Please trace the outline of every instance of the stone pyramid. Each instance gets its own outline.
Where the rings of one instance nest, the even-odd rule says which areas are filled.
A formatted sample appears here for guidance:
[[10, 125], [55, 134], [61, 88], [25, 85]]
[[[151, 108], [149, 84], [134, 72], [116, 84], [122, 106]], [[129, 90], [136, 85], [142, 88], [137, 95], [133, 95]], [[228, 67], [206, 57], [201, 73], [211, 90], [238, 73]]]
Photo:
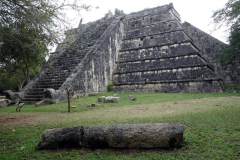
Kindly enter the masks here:
[[[221, 81], [221, 76], [224, 77], [224, 74], [216, 74], [215, 71], [209, 64], [208, 56], [213, 53], [205, 54], [206, 47], [202, 43], [202, 39], [198, 39], [196, 34], [192, 33], [194, 29], [199, 33], [197, 29], [193, 28], [191, 24], [182, 24], [180, 16], [174, 8], [172, 4], [162, 6], [129, 14], [125, 14], [117, 8], [114, 15], [110, 12], [106, 14], [103, 18], [96, 21], [85, 24], [80, 23], [79, 27], [68, 31], [66, 38], [62, 44], [58, 46], [57, 51], [51, 54], [49, 66], [42, 69], [28, 85], [19, 93], [26, 103], [35, 103], [45, 98], [53, 99], [52, 102], [56, 103], [67, 100], [67, 89], [71, 94], [71, 98], [88, 95], [90, 93], [97, 93], [106, 91], [107, 84], [112, 81], [114, 88], [116, 92], [134, 93], [171, 92], [222, 92]], [[223, 43], [214, 39], [209, 35], [202, 35], [202, 37], [211, 41], [208, 47], [215, 46], [220, 50]]]

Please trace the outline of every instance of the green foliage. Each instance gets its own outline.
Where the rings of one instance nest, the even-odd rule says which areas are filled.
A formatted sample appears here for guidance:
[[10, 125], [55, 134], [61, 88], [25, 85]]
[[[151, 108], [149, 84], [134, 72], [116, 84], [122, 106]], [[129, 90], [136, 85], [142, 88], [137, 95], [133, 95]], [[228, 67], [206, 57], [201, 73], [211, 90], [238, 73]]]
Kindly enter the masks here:
[[29, 81], [29, 70], [32, 69], [36, 69], [36, 68], [41, 66], [42, 65], [46, 62], [45, 58], [48, 54], [47, 44], [49, 43], [48, 39], [48, 35], [47, 35], [41, 30], [40, 30], [33, 28], [23, 20], [23, 21], [20, 22], [19, 27], [16, 28], [11, 25], [7, 27], [2, 27], [3, 31], [1, 35], [1, 41], [2, 43], [0, 53], [0, 58], [1, 70], [4, 70], [12, 74], [16, 74], [20, 70], [24, 73], [26, 81]]
[[240, 93], [240, 86], [228, 86], [224, 85], [224, 92], [228, 92], [233, 93], [231, 92], [236, 92]]
[[[5, 76], [7, 72], [9, 77], [19, 78], [20, 83], [24, 83], [22, 78], [20, 78], [23, 74], [27, 83], [30, 81], [30, 74], [31, 70], [35, 70], [40, 67], [46, 64], [46, 58], [49, 54], [48, 47], [54, 44], [58, 44], [65, 37], [64, 35], [65, 31], [71, 27], [71, 20], [64, 15], [67, 10], [71, 10], [79, 13], [81, 9], [89, 10], [91, 6], [80, 4], [80, 1], [71, 0], [66, 2], [61, 3], [55, 0], [40, 0], [1, 0], [0, 15], [0, 67], [1, 73], [5, 73], [0, 76]], [[22, 73], [22, 75], [18, 74]]]
[[240, 20], [239, 14], [240, 12], [240, 1], [238, 0], [229, 0], [225, 5], [225, 7], [214, 12], [212, 16], [213, 19], [215, 24], [217, 25], [216, 27], [220, 28], [221, 26], [226, 24], [227, 26], [239, 28]]
[[229, 27], [230, 27], [229, 31], [230, 35], [228, 38], [229, 44], [225, 49], [223, 49], [222, 53], [216, 55], [215, 60], [219, 62], [222, 66], [227, 67], [227, 65], [232, 64], [239, 63], [240, 61], [240, 13], [240, 1], [238, 0], [229, 0], [225, 5], [225, 7], [221, 9], [216, 11], [213, 15], [212, 18], [214, 18], [214, 22], [217, 26], [217, 28], [219, 28], [223, 25], [225, 24]]
[[[3, 94], [3, 91], [7, 90], [11, 90], [15, 92], [18, 92], [23, 87], [28, 83], [25, 81], [25, 77], [23, 71], [19, 69], [14, 72], [14, 74], [13, 74], [2, 69], [2, 71], [0, 68], [0, 94]], [[39, 72], [40, 70], [40, 68], [37, 68], [34, 70], [31, 69], [29, 75], [30, 80], [35, 77], [36, 72]]]
[[223, 66], [226, 67], [231, 64], [233, 65], [240, 62], [240, 28], [234, 28], [230, 33], [229, 39], [230, 45], [223, 49], [222, 53], [216, 55], [215, 59]]
[[212, 60], [210, 61], [208, 61], [208, 65], [212, 68], [214, 69], [215, 67]]
[[82, 9], [86, 10], [90, 10], [91, 6], [83, 4], [82, 5], [80, 1], [72, 0], [61, 2], [54, 0], [48, 1], [50, 0], [40, 0], [42, 1], [36, 0], [1, 0], [0, 17], [0, 27], [7, 27], [10, 25], [14, 24], [15, 28], [19, 27], [23, 20], [33, 28], [39, 30], [43, 31], [44, 33], [48, 35], [48, 40], [54, 43], [58, 43], [63, 37], [64, 32], [66, 29], [70, 29], [71, 26], [70, 21], [72, 20], [66, 17], [66, 11], [75, 11], [76, 15], [78, 15]]
[[16, 72], [14, 75], [10, 75], [8, 72], [4, 72], [0, 70], [0, 94], [3, 94], [3, 91], [7, 90], [18, 91], [19, 89], [23, 84], [25, 80], [25, 78], [21, 72], [22, 71], [18, 70], [20, 72]]
[[110, 92], [114, 90], [113, 85], [110, 81], [107, 85], [107, 91]]

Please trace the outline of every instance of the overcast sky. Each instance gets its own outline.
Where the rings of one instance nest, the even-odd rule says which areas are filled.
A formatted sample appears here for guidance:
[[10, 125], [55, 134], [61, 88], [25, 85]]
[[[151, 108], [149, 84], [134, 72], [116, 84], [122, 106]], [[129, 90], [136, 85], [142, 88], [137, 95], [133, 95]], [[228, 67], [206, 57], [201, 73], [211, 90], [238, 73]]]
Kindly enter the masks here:
[[[127, 14], [134, 12], [140, 11], [146, 8], [153, 8], [159, 6], [165, 5], [173, 2], [174, 7], [181, 16], [182, 22], [186, 21], [190, 23], [200, 29], [210, 34], [216, 38], [226, 43], [226, 34], [223, 29], [211, 33], [211, 30], [213, 30], [213, 25], [211, 25], [212, 19], [211, 20], [212, 13], [218, 9], [223, 8], [228, 1], [229, 0], [82, 0], [83, 3], [99, 7], [99, 9], [92, 9], [90, 12], [82, 11], [81, 15], [83, 19], [83, 24], [88, 22], [97, 20], [102, 18], [110, 9], [114, 15], [115, 8], [122, 10]], [[80, 22], [80, 16], [77, 21]], [[77, 28], [77, 25], [73, 26]]]

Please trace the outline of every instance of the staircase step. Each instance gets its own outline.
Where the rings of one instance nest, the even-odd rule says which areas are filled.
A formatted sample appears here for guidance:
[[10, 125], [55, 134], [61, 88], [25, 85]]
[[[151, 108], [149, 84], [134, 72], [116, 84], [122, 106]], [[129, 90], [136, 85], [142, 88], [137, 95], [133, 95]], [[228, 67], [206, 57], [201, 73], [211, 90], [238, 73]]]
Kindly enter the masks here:
[[49, 82], [50, 81], [40, 81], [35, 84], [37, 85], [62, 85], [65, 81]]
[[40, 81], [47, 82], [62, 82], [66, 81], [66, 80], [68, 76], [66, 77], [59, 76], [61, 77], [57, 76], [53, 77], [48, 76], [50, 77], [42, 77]]
[[62, 85], [55, 84], [57, 85], [35, 85], [34, 88], [46, 88], [44, 89], [49, 88], [55, 88], [53, 89], [57, 88], [57, 89]]
[[45, 73], [48, 74], [59, 74], [63, 73], [68, 74], [66, 73], [70, 74], [72, 72], [68, 70], [49, 70]]
[[30, 98], [39, 98], [43, 99], [44, 98], [44, 94], [40, 95], [27, 95], [24, 97], [25, 99]]
[[44, 95], [44, 92], [43, 91], [39, 91], [31, 90], [33, 91], [30, 91], [29, 90], [28, 95]]
[[42, 100], [44, 98], [24, 98], [23, 100], [24, 102], [31, 101], [35, 102], [35, 103]]

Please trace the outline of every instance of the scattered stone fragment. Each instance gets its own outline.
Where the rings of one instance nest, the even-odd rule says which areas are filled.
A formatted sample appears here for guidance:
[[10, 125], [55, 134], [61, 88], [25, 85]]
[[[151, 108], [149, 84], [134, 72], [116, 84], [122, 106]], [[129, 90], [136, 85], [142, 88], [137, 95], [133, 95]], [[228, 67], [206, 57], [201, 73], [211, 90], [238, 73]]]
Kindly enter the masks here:
[[90, 107], [92, 105], [88, 105], [85, 107]]
[[113, 96], [109, 96], [105, 98], [105, 103], [112, 103]]
[[95, 104], [91, 104], [91, 107], [95, 107], [97, 105]]
[[135, 99], [137, 98], [131, 95], [129, 95], [129, 100], [133, 101], [137, 100]]
[[119, 95], [117, 94], [112, 95], [115, 97]]
[[12, 105], [16, 105], [21, 101], [21, 97], [19, 96], [20, 95], [13, 92], [11, 90], [7, 90], [3, 92], [6, 98], [6, 103], [9, 103], [6, 105], [10, 106]]
[[41, 106], [54, 104], [55, 102], [55, 100], [53, 99], [48, 98], [44, 98], [44, 99], [36, 103], [35, 104], [36, 107]]
[[72, 147], [82, 147], [82, 145], [81, 143], [83, 140], [84, 129], [83, 126], [79, 126], [75, 127], [61, 128], [53, 129], [49, 129], [44, 131], [41, 137], [41, 139], [37, 147], [38, 150], [47, 149], [67, 148]]
[[71, 106], [71, 108], [76, 108], [78, 106]]
[[105, 98], [105, 103], [115, 103], [119, 102], [120, 98], [121, 97], [117, 97], [109, 96]]
[[104, 102], [106, 97], [104, 96], [100, 96], [102, 97], [98, 97], [98, 102]]
[[6, 100], [2, 101], [0, 104], [0, 108], [7, 107], [7, 103]]
[[116, 103], [119, 102], [120, 98], [118, 97], [113, 97], [112, 99], [112, 103]]

